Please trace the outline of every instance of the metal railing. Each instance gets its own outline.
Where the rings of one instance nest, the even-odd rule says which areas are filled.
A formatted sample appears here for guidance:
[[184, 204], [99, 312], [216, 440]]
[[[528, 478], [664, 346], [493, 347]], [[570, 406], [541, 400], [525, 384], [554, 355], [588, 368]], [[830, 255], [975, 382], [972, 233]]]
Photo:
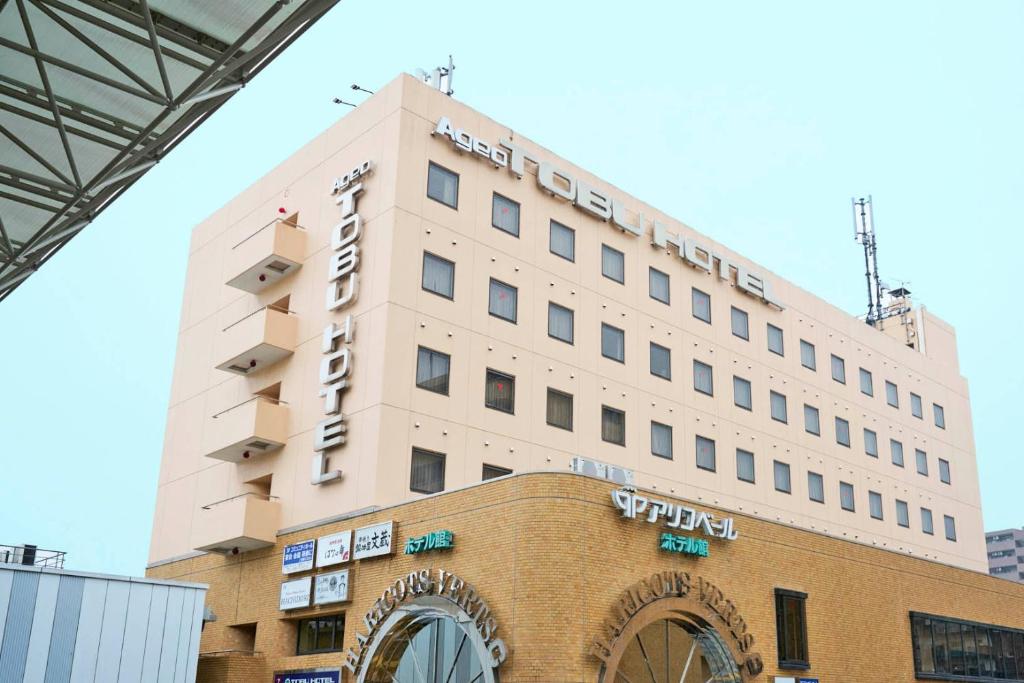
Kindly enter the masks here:
[[259, 308], [227, 326], [221, 330], [225, 332], [229, 329], [265, 310], [272, 310], [284, 313], [287, 315], [296, 314], [296, 311], [273, 304], [270, 304]]
[[304, 230], [308, 230], [303, 226], [299, 225], [297, 222], [293, 223], [287, 221], [287, 219], [277, 217], [259, 228], [254, 232], [246, 237], [231, 248], [234, 249], [243, 244], [250, 239], [254, 237], [264, 230], [280, 222], [297, 229]]
[[0, 564], [13, 564], [25, 566], [31, 566], [63, 569], [66, 553], [61, 551], [42, 549], [30, 544], [23, 545], [0, 545]]
[[271, 501], [276, 500], [280, 497], [251, 491], [235, 495], [228, 498], [210, 503], [201, 507], [204, 510], [208, 510], [218, 505], [248, 496], [255, 496], [262, 500]]
[[260, 395], [255, 395], [250, 398], [240, 403], [225, 409], [213, 415], [212, 418], [215, 419], [224, 414], [249, 403], [255, 400], [262, 400], [270, 402], [276, 405], [289, 405], [288, 402], [282, 400]]

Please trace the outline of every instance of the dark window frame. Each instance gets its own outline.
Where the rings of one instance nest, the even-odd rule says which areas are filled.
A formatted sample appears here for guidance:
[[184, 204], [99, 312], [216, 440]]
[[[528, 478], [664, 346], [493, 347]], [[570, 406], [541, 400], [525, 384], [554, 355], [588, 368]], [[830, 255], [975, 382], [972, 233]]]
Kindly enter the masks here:
[[[573, 394], [549, 387], [547, 387], [547, 391], [545, 397], [545, 416], [546, 424], [553, 427], [567, 431], [573, 432], [574, 402]], [[568, 426], [552, 422], [549, 417], [548, 404], [551, 394], [555, 394], [561, 397], [568, 397], [570, 408], [569, 415], [569, 422]]]
[[[668, 460], [674, 460], [674, 431], [671, 425], [654, 420], [651, 420], [651, 453], [653, 456]], [[654, 432], [656, 427], [667, 428], [669, 438], [667, 455], [655, 452], [654, 447]]]
[[[518, 288], [510, 284], [490, 276], [488, 290], [488, 315], [513, 324], [518, 324]], [[510, 318], [495, 312], [491, 308], [491, 290], [494, 285], [512, 290], [514, 299], [513, 312], [513, 316]]]
[[[773, 481], [774, 491], [792, 495], [792, 468], [790, 464], [776, 459], [773, 462]], [[787, 474], [788, 484], [788, 488], [780, 488], [778, 473], [780, 465], [784, 467]]]
[[[601, 269], [603, 277], [623, 285], [625, 284], [625, 253], [606, 244], [602, 243], [601, 256]], [[622, 279], [620, 280], [605, 272], [604, 261], [606, 251], [613, 252], [619, 256], [622, 264]]]
[[[756, 457], [753, 452], [737, 447], [736, 450], [736, 460], [737, 480], [752, 484], [756, 484]], [[751, 466], [751, 478], [746, 478], [741, 476], [739, 464], [740, 456], [741, 453], [749, 457]]]
[[[730, 306], [730, 322], [732, 335], [749, 342], [750, 337], [749, 316], [748, 312], [735, 306]], [[736, 313], [742, 314], [742, 318], [744, 322], [744, 334], [737, 333], [735, 322], [736, 322]]]
[[[625, 333], [624, 329], [616, 327], [607, 323], [603, 322], [601, 324], [601, 357], [623, 364], [625, 364]], [[612, 355], [608, 355], [605, 351], [604, 346], [604, 331], [606, 327], [620, 334], [622, 341], [622, 357], [618, 358]]]
[[[781, 357], [785, 357], [785, 346], [784, 333], [783, 329], [770, 323], [767, 323], [766, 334], [766, 344], [768, 351]], [[780, 345], [779, 350], [772, 348], [773, 331], [777, 332]]]
[[[666, 305], [670, 305], [671, 297], [671, 282], [670, 275], [652, 266], [649, 266], [649, 281], [648, 283], [649, 297]], [[664, 276], [666, 280], [667, 294], [667, 299], [662, 299], [654, 295], [651, 285], [652, 279], [655, 273]]]
[[[711, 295], [695, 287], [691, 287], [691, 311], [692, 317], [707, 324], [712, 324], [712, 318]], [[706, 297], [707, 301], [707, 317], [706, 319], [698, 315], [697, 311], [696, 302], [698, 295]]]
[[[695, 462], [698, 469], [711, 472], [717, 472], [717, 446], [715, 440], [698, 434], [695, 437]], [[702, 441], [710, 445], [710, 450], [711, 467], [703, 466], [700, 461], [700, 447]]]
[[[345, 612], [334, 614], [317, 614], [309, 617], [296, 620], [296, 639], [295, 656], [302, 656], [327, 653], [340, 652], [344, 650], [343, 643], [345, 620]], [[312, 642], [316, 643], [319, 639], [319, 621], [333, 619], [332, 636], [332, 647], [326, 649], [318, 648], [303, 650], [301, 646], [303, 624], [313, 621], [316, 625]], [[339, 620], [340, 622], [340, 633], [339, 630]]]
[[[413, 446], [411, 451], [410, 468], [410, 483], [409, 485], [410, 491], [425, 494], [435, 494], [445, 491], [446, 475], [446, 454], [428, 449]], [[415, 457], [417, 452], [428, 455], [435, 456], [439, 456], [441, 464], [441, 488], [437, 491], [413, 488], [412, 469], [415, 462]]]
[[[752, 393], [752, 383], [745, 378], [734, 375], [733, 380], [734, 406], [752, 412], [752, 406], [753, 402]], [[737, 382], [745, 383], [748, 394], [747, 393], [748, 404], [744, 405], [738, 401], [738, 397], [736, 389], [737, 385]]]
[[[810, 667], [807, 627], [806, 609], [807, 593], [775, 587], [774, 591], [778, 653], [778, 669], [808, 671]], [[794, 627], [799, 629], [799, 633], [790, 634], [786, 607], [787, 603], [799, 605], [799, 613], [795, 616], [798, 623]], [[791, 636], [797, 641], [795, 651], [789, 651]]]
[[[800, 339], [800, 350], [801, 366], [812, 371], [816, 372], [816, 348], [814, 344], [803, 339]], [[810, 348], [811, 365], [808, 365], [805, 361], [805, 349]]]
[[[601, 405], [601, 438], [603, 442], [625, 447], [626, 443], [626, 425], [625, 423], [626, 415], [624, 410], [619, 409], [606, 405]], [[606, 411], [609, 413], [614, 413], [620, 415], [622, 420], [622, 441], [620, 442], [605, 438], [604, 421]]]
[[[574, 310], [549, 300], [548, 315], [548, 327], [547, 331], [548, 337], [570, 345], [574, 345], [575, 321]], [[553, 308], [568, 312], [570, 323], [570, 332], [569, 339], [565, 339], [551, 333], [551, 312]]]
[[[549, 253], [575, 264], [575, 236], [576, 230], [560, 222], [550, 218], [549, 227]], [[552, 227], [556, 225], [568, 231], [572, 234], [571, 247], [571, 257], [566, 256], [553, 249], [552, 242], [551, 236], [553, 232]]]
[[[487, 367], [485, 371], [485, 398], [484, 407], [490, 409], [507, 414], [515, 415], [516, 377], [507, 373]], [[498, 379], [504, 379], [509, 382], [511, 389], [511, 402], [512, 406], [510, 410], [494, 405], [488, 404], [487, 393], [487, 381], [492, 374]]]
[[[672, 378], [671, 348], [663, 346], [653, 341], [649, 341], [649, 370], [651, 375], [670, 381]], [[653, 360], [654, 351], [656, 346], [659, 351], [664, 351], [666, 354], [668, 359], [667, 366], [668, 366], [666, 374], [655, 372]]]
[[[786, 395], [771, 389], [769, 393], [770, 405], [770, 409], [769, 413], [772, 420], [784, 424], [788, 424], [788, 400]], [[781, 398], [782, 414], [781, 418], [775, 415], [775, 397]]]
[[[492, 227], [504, 233], [512, 236], [518, 239], [520, 238], [521, 220], [521, 203], [512, 199], [495, 191], [492, 194]], [[512, 232], [502, 227], [495, 224], [494, 219], [494, 209], [496, 201], [499, 198], [516, 206], [516, 231]]]
[[[844, 385], [846, 384], [845, 359], [834, 354], [830, 354], [830, 368], [832, 380]], [[841, 368], [841, 378], [836, 376], [836, 370], [837, 366], [835, 362], [836, 360], [840, 361], [838, 367]]]
[[[704, 395], [714, 397], [714, 389], [713, 366], [707, 363], [694, 359], [693, 364], [694, 373], [693, 376], [694, 381], [693, 383], [695, 391]], [[697, 373], [698, 365], [708, 368], [710, 372], [710, 390], [708, 391], [698, 388], [696, 379], [697, 377]]]
[[[459, 198], [460, 174], [431, 160], [428, 160], [428, 167], [426, 196], [430, 199], [454, 210], [458, 211]], [[455, 201], [454, 205], [446, 202], [442, 199], [435, 197], [430, 194], [430, 168], [436, 168], [445, 173], [454, 176], [455, 180]]]
[[[483, 463], [482, 466], [482, 481], [486, 481], [497, 478], [507, 476], [513, 474], [513, 470], [505, 467]], [[488, 476], [488, 469], [492, 470], [491, 476]]]
[[[959, 681], [967, 683], [988, 683], [996, 681], [1004, 681], [1008, 683], [1019, 683], [1024, 680], [1024, 651], [1018, 646], [1024, 639], [1024, 630], [1015, 628], [914, 611], [910, 611], [909, 616], [915, 677], [922, 680]], [[962, 633], [965, 627], [970, 627], [973, 633], [981, 631], [988, 632], [990, 643], [997, 639], [1001, 644], [1010, 641], [1017, 644], [1011, 657], [1016, 663], [1017, 672], [1015, 677], [999, 678], [982, 674], [956, 674], [947, 672], [953, 667], [948, 657], [943, 658], [941, 667], [935, 664], [934, 654], [932, 671], [925, 670], [921, 656], [923, 644], [918, 641], [918, 623], [925, 620], [932, 621], [928, 624], [933, 648], [935, 641], [935, 626], [941, 624], [944, 641], [951, 625], [955, 625], [958, 633]], [[1001, 661], [996, 670], [1006, 672]], [[939, 671], [940, 667], [948, 671]], [[1004, 654], [1001, 659], [1008, 658]], [[999, 638], [993, 638], [997, 633]]]
[[[421, 389], [445, 396], [449, 396], [450, 386], [451, 362], [451, 355], [422, 345], [418, 345], [417, 350], [417, 361], [415, 373], [416, 377], [415, 386]], [[443, 356], [447, 362], [447, 370], [444, 385], [444, 391], [442, 391], [425, 386], [419, 379], [420, 361], [422, 352], [439, 356]]]
[[[455, 284], [455, 272], [456, 262], [429, 251], [424, 250], [421, 265], [421, 290], [454, 302]], [[451, 285], [452, 293], [450, 296], [432, 289], [427, 288], [424, 281], [426, 270], [425, 266], [428, 256], [438, 260], [443, 261], [451, 265]]]
[[[818, 472], [808, 471], [808, 492], [809, 500], [821, 504], [825, 504], [825, 485], [824, 476]], [[812, 476], [817, 477], [820, 483], [820, 489], [821, 495], [820, 499], [814, 497], [810, 483]]]

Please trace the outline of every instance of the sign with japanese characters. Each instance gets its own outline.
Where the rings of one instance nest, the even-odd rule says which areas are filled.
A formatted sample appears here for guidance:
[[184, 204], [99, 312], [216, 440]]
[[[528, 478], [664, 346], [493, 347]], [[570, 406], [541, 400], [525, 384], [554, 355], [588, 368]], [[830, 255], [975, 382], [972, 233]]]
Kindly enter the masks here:
[[708, 557], [709, 549], [709, 542], [705, 539], [699, 539], [683, 536], [679, 536], [669, 533], [662, 533], [660, 540], [660, 549], [666, 551], [702, 557]]
[[314, 604], [320, 605], [348, 601], [349, 571], [346, 569], [335, 572], [320, 574], [315, 577]]
[[393, 520], [357, 529], [354, 533], [353, 556], [356, 560], [391, 554], [393, 550], [392, 546], [393, 530]]
[[320, 537], [317, 542], [316, 567], [323, 567], [335, 565], [347, 562], [351, 559], [351, 542], [352, 530], [348, 530]]
[[708, 536], [730, 540], [734, 540], [738, 537], [733, 518], [725, 518], [716, 521], [713, 513], [697, 510], [681, 504], [676, 504], [649, 498], [638, 494], [632, 490], [624, 488], [611, 492], [612, 502], [621, 511], [623, 517], [634, 519], [640, 517], [650, 523], [656, 523], [663, 517], [667, 527], [684, 531], [699, 531]]
[[449, 530], [433, 531], [423, 536], [408, 538], [404, 550], [404, 554], [409, 555], [433, 550], [452, 549], [454, 545], [453, 533]]
[[311, 539], [294, 544], [286, 545], [282, 558], [282, 572], [286, 574], [307, 571], [313, 568], [314, 557], [315, 541]]
[[312, 577], [308, 576], [299, 579], [283, 582], [280, 589], [279, 606], [279, 610], [290, 610], [309, 606], [312, 581]]
[[341, 672], [337, 669], [325, 669], [323, 670], [310, 670], [279, 673], [274, 673], [274, 683], [340, 683], [341, 679]]

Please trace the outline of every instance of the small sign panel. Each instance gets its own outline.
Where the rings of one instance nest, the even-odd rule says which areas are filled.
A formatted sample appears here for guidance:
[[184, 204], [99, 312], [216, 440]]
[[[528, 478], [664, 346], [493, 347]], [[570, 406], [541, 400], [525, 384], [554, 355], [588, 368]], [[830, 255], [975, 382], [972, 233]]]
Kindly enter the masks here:
[[296, 580], [283, 582], [281, 586], [279, 604], [279, 610], [287, 610], [308, 607], [310, 603], [310, 597], [312, 582], [312, 577], [304, 577]]
[[348, 601], [349, 569], [318, 575], [315, 578], [314, 603], [318, 605], [329, 604]]
[[392, 554], [393, 550], [393, 521], [389, 521], [354, 530], [353, 559], [361, 559]]
[[307, 671], [299, 671], [274, 674], [274, 683], [340, 683], [341, 679], [340, 670], [309, 670]]
[[820, 683], [819, 679], [817, 678], [799, 678], [799, 683]]
[[352, 530], [347, 530], [341, 532], [321, 537], [317, 540], [316, 559], [316, 566], [321, 567], [331, 566], [348, 562], [351, 558], [351, 544]]
[[453, 533], [448, 530], [433, 531], [421, 537], [409, 537], [405, 546], [404, 553], [408, 555], [415, 554], [432, 550], [451, 549], [454, 547]]
[[315, 541], [313, 539], [294, 544], [288, 545], [285, 547], [282, 559], [282, 573], [287, 574], [298, 572], [307, 571], [313, 568]]

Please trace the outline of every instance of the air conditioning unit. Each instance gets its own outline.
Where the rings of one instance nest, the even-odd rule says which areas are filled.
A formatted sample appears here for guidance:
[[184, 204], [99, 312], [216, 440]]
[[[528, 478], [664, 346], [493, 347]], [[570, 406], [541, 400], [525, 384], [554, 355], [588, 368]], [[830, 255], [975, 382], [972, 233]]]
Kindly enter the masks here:
[[634, 485], [634, 475], [633, 471], [626, 468], [611, 466], [607, 466], [607, 479], [608, 479], [620, 485]]
[[632, 470], [576, 456], [572, 458], [570, 468], [573, 472], [593, 477], [609, 480], [620, 485], [632, 485], [634, 481], [634, 474]]

